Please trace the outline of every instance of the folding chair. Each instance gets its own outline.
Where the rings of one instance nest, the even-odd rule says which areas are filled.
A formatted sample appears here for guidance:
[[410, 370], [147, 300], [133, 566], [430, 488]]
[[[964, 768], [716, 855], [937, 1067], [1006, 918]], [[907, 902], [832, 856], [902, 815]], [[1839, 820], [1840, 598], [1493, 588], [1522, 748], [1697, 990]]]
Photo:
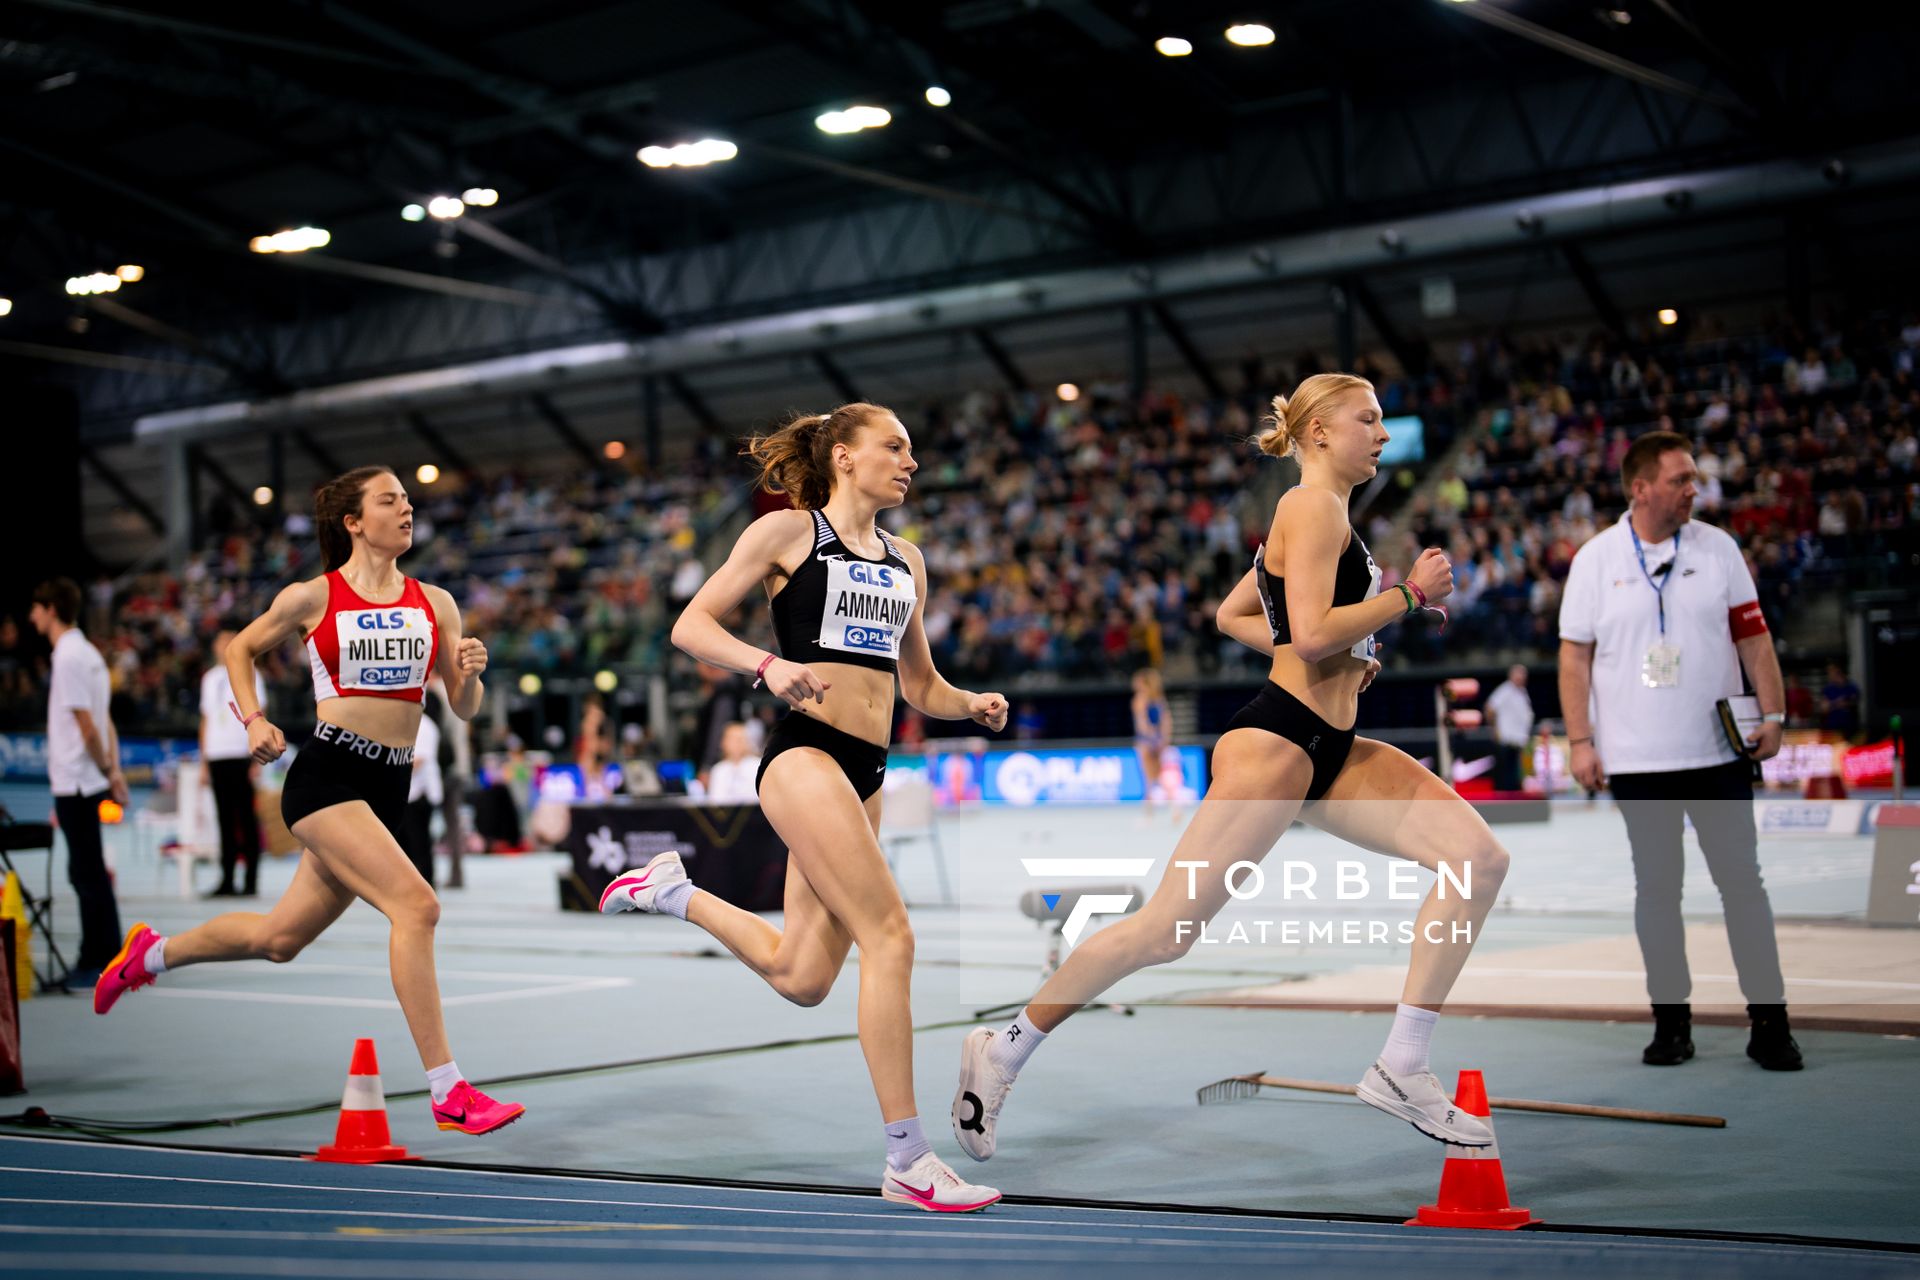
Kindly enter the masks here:
[[896, 863], [900, 847], [914, 841], [926, 841], [930, 847], [939, 881], [942, 905], [950, 905], [954, 902], [939, 835], [932, 786], [924, 773], [902, 771], [890, 777], [885, 785], [880, 838], [889, 869], [898, 878]]
[[8, 873], [18, 873], [11, 854], [18, 852], [43, 852], [48, 856], [44, 893], [37, 897], [27, 887], [26, 876], [19, 876], [29, 929], [40, 934], [46, 945], [50, 961], [39, 973], [39, 989], [44, 993], [63, 990], [70, 968], [55, 943], [53, 924], [52, 865], [53, 827], [47, 823], [18, 823], [0, 806], [0, 881]]

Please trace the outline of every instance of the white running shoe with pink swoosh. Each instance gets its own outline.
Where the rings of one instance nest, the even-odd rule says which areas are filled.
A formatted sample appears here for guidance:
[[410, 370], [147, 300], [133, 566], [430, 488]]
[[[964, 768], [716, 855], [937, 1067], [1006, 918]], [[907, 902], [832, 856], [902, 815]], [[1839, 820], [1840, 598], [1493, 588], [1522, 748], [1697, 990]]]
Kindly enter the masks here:
[[981, 1210], [1000, 1200], [1002, 1195], [997, 1189], [969, 1184], [960, 1179], [951, 1168], [929, 1151], [904, 1170], [894, 1170], [890, 1165], [885, 1168], [880, 1189], [883, 1199], [935, 1212], [960, 1213]]
[[625, 872], [613, 880], [602, 894], [598, 910], [605, 915], [634, 910], [653, 913], [659, 890], [687, 881], [688, 877], [679, 852], [669, 851], [656, 856], [642, 868]]

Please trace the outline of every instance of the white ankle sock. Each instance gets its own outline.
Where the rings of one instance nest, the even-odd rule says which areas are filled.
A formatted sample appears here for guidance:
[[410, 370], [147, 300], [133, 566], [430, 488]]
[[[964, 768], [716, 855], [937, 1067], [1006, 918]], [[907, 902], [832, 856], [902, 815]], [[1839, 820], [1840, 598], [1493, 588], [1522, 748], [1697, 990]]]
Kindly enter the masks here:
[[671, 915], [682, 920], [687, 919], [687, 906], [697, 887], [690, 881], [683, 881], [658, 892], [655, 899], [655, 905], [660, 913]]
[[1429, 1048], [1432, 1035], [1439, 1016], [1438, 1012], [1402, 1003], [1397, 1005], [1394, 1022], [1380, 1057], [1387, 1070], [1401, 1074], [1415, 1074], [1429, 1070]]
[[167, 971], [164, 954], [167, 939], [162, 935], [146, 952], [142, 962], [148, 973], [157, 976]]
[[887, 1161], [889, 1168], [896, 1172], [903, 1171], [931, 1150], [930, 1144], [924, 1135], [919, 1118], [915, 1116], [904, 1120], [886, 1123], [883, 1127], [887, 1137]]
[[1019, 1015], [989, 1042], [988, 1057], [1008, 1075], [1019, 1073], [1031, 1055], [1047, 1037], [1047, 1033], [1041, 1031], [1031, 1022], [1024, 1008]]
[[444, 1065], [430, 1069], [426, 1073], [429, 1087], [434, 1104], [444, 1103], [455, 1085], [463, 1079], [456, 1062], [450, 1060]]

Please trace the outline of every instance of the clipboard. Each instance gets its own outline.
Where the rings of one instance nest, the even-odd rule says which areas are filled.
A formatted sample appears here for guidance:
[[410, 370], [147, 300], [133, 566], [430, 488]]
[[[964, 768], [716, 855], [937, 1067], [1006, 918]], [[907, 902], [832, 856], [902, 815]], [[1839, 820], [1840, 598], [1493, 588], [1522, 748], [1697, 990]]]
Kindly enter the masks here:
[[1748, 741], [1758, 733], [1764, 719], [1757, 697], [1752, 695], [1739, 695], [1718, 700], [1716, 707], [1719, 722], [1729, 746], [1742, 758], [1751, 758], [1752, 749]]

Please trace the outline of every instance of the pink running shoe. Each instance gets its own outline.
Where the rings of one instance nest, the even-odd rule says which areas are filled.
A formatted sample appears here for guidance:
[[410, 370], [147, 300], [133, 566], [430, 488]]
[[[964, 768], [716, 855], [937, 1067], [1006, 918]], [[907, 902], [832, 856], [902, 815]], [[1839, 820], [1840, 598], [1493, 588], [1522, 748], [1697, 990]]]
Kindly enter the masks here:
[[455, 1130], [472, 1135], [483, 1135], [508, 1125], [525, 1113], [523, 1104], [497, 1102], [463, 1080], [455, 1085], [445, 1102], [433, 1104], [432, 1112], [439, 1130]]
[[154, 983], [155, 976], [147, 971], [144, 962], [145, 954], [162, 938], [143, 922], [135, 924], [128, 934], [119, 952], [103, 970], [94, 990], [94, 1006], [96, 1014], [105, 1015], [123, 994]]

